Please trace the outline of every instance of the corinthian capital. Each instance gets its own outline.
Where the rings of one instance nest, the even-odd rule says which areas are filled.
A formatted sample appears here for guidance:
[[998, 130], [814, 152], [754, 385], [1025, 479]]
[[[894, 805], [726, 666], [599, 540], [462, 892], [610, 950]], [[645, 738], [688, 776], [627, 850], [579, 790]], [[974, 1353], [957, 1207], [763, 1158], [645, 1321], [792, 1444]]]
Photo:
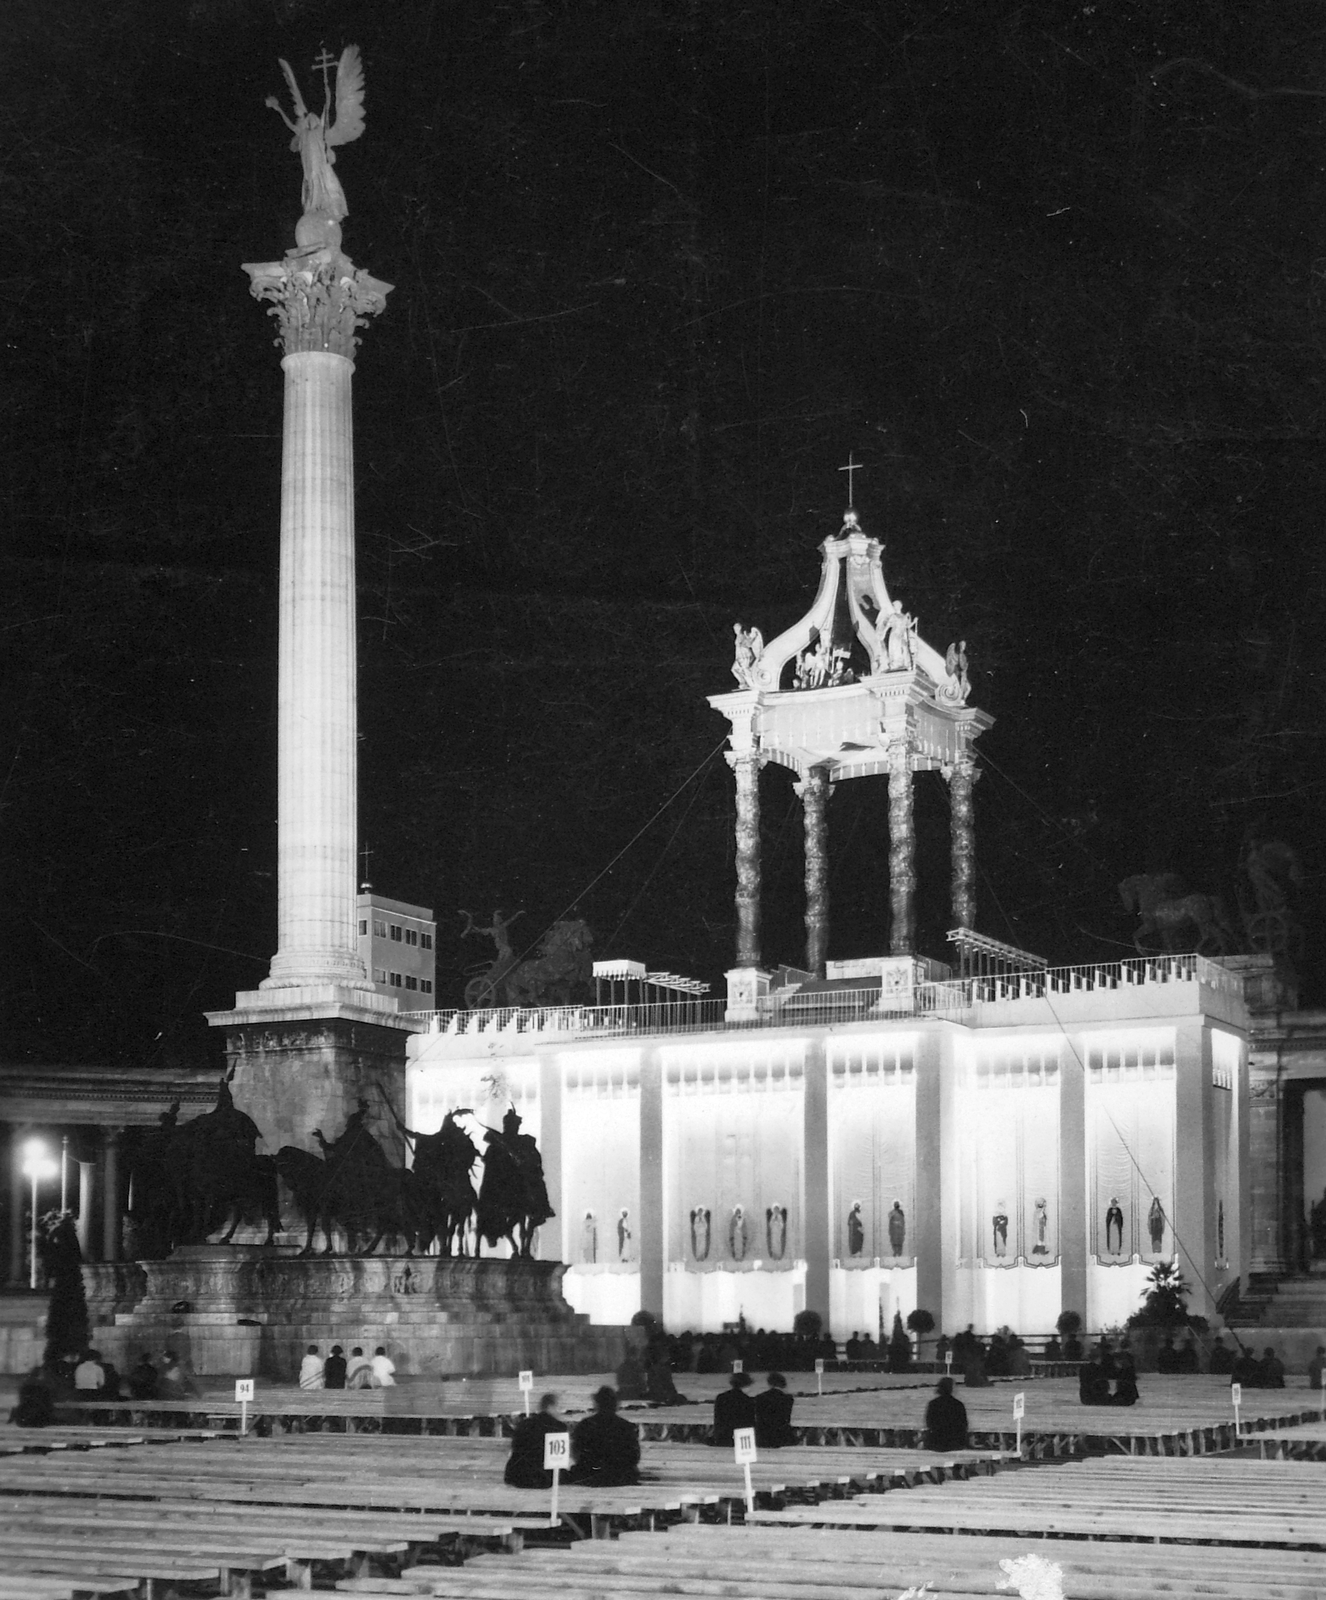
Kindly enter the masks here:
[[319, 243], [298, 246], [278, 262], [244, 264], [254, 297], [270, 303], [268, 313], [277, 319], [280, 332], [275, 342], [288, 354], [304, 351], [324, 351], [352, 358], [358, 343], [357, 329], [367, 325], [368, 318], [383, 311], [392, 286], [372, 277], [366, 270], [356, 268], [331, 240]]

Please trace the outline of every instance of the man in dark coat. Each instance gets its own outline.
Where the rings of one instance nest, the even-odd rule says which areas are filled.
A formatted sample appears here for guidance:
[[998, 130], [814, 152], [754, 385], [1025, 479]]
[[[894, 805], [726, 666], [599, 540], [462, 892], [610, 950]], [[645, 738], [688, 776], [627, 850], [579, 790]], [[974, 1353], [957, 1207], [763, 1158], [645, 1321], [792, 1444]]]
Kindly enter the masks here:
[[926, 1447], [931, 1450], [948, 1451], [968, 1448], [968, 1420], [965, 1405], [953, 1395], [954, 1384], [950, 1376], [941, 1377], [936, 1386], [936, 1396], [927, 1406], [925, 1417]]
[[566, 1423], [556, 1417], [553, 1409], [557, 1402], [557, 1394], [549, 1392], [541, 1396], [537, 1413], [518, 1421], [513, 1431], [511, 1450], [504, 1472], [504, 1482], [512, 1486], [539, 1489], [552, 1487], [553, 1471], [544, 1467], [544, 1440], [549, 1433], [568, 1432]]
[[712, 1445], [731, 1448], [734, 1443], [734, 1431], [739, 1428], [754, 1427], [756, 1418], [754, 1402], [745, 1391], [751, 1384], [752, 1380], [749, 1374], [743, 1371], [732, 1374], [729, 1388], [716, 1396], [714, 1404]]
[[640, 1457], [639, 1431], [637, 1427], [616, 1415], [617, 1393], [605, 1385], [594, 1394], [595, 1412], [577, 1424], [571, 1434], [571, 1449], [575, 1464], [565, 1476], [565, 1482], [600, 1486], [631, 1485], [640, 1482], [638, 1469]]
[[328, 1390], [336, 1389], [343, 1390], [346, 1386], [347, 1364], [342, 1347], [338, 1344], [333, 1346], [331, 1352], [325, 1362], [323, 1371], [324, 1388]]
[[1092, 1406], [1107, 1405], [1111, 1403], [1110, 1376], [1097, 1352], [1079, 1368], [1079, 1396], [1082, 1404]]
[[778, 1448], [798, 1442], [790, 1424], [793, 1407], [793, 1397], [786, 1392], [786, 1379], [782, 1373], [775, 1371], [768, 1374], [766, 1389], [756, 1396], [752, 1402], [754, 1413], [757, 1445], [761, 1448]]

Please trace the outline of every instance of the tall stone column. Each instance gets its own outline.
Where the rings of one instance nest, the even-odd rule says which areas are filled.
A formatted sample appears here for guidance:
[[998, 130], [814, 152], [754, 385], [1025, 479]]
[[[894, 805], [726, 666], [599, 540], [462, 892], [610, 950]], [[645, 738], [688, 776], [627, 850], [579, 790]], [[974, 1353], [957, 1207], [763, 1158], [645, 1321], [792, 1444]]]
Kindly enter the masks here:
[[794, 787], [802, 801], [805, 839], [806, 944], [806, 969], [820, 978], [824, 977], [829, 933], [829, 868], [827, 842], [827, 804], [833, 790], [825, 766], [817, 766], [808, 770], [802, 782]]
[[764, 760], [758, 752], [730, 753], [727, 758], [734, 771], [736, 786], [736, 885], [737, 939], [736, 963], [738, 967], [757, 967], [760, 963], [761, 884], [759, 772]]
[[913, 806], [913, 776], [909, 749], [905, 741], [897, 740], [889, 748], [889, 824], [890, 846], [889, 861], [891, 912], [890, 955], [912, 955], [915, 945], [915, 836]]
[[826, 1046], [823, 1034], [817, 1031], [806, 1040], [804, 1063], [803, 1114], [804, 1228], [803, 1246], [806, 1262], [806, 1309], [820, 1313], [825, 1330], [830, 1330], [830, 1282], [831, 1260], [829, 1114]]
[[78, 1208], [76, 1229], [81, 1252], [84, 1260], [92, 1260], [92, 1221], [94, 1198], [94, 1162], [79, 1160], [77, 1164], [78, 1170]]
[[640, 1275], [641, 1309], [652, 1313], [662, 1321], [664, 1313], [666, 1240], [665, 1207], [663, 1071], [658, 1049], [654, 1046], [643, 1053], [640, 1066], [639, 1138], [640, 1204]]
[[1283, 1230], [1285, 1145], [1282, 1123], [1283, 1082], [1271, 1051], [1264, 1059], [1252, 1058], [1249, 1075], [1248, 1140], [1246, 1252], [1249, 1272], [1279, 1274], [1287, 1271], [1289, 1256]]
[[102, 1239], [102, 1261], [113, 1262], [119, 1260], [121, 1255], [121, 1197], [119, 1163], [119, 1142], [122, 1130], [116, 1127], [108, 1127], [103, 1130]]
[[951, 826], [952, 912], [953, 923], [955, 928], [973, 928], [975, 921], [975, 840], [973, 790], [977, 775], [969, 754], [964, 751], [960, 759], [945, 771], [949, 789]]
[[27, 1234], [24, 1224], [29, 1186], [22, 1172], [24, 1142], [32, 1130], [25, 1124], [11, 1123], [9, 1129], [9, 1226], [7, 1282], [11, 1288], [27, 1288], [28, 1280], [26, 1268]]

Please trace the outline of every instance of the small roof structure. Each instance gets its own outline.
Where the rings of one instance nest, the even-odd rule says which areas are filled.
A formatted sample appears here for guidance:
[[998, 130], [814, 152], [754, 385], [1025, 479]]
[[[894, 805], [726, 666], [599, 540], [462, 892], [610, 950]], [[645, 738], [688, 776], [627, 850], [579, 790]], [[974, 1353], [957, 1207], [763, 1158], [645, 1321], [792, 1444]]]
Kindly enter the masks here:
[[990, 715], [970, 705], [965, 642], [951, 644], [943, 655], [919, 635], [917, 623], [888, 592], [882, 568], [882, 543], [862, 530], [856, 511], [848, 508], [839, 535], [823, 540], [821, 581], [813, 605], [799, 621], [765, 645], [759, 630], [735, 625], [737, 690], [708, 697], [711, 705], [733, 721], [732, 748], [737, 753], [758, 749], [762, 755], [803, 775], [815, 767], [826, 767], [832, 781], [888, 772], [891, 746], [906, 749], [913, 770], [949, 767], [965, 757], [967, 744], [994, 722]]

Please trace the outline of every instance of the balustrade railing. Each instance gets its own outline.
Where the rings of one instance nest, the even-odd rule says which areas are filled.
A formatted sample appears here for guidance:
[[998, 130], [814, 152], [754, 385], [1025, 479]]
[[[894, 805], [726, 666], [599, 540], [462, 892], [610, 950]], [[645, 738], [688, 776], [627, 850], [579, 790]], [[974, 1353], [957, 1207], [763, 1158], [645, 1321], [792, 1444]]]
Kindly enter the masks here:
[[879, 985], [852, 989], [792, 989], [760, 998], [753, 1018], [729, 1021], [724, 998], [599, 1006], [518, 1007], [443, 1010], [409, 1013], [431, 1032], [457, 1037], [532, 1035], [583, 1038], [834, 1024], [936, 1015], [958, 1020], [974, 1007], [1149, 986], [1197, 982], [1228, 995], [1241, 993], [1242, 977], [1199, 955], [1189, 953], [1130, 958], [1112, 962], [990, 974], [913, 985], [892, 993], [882, 993]]

